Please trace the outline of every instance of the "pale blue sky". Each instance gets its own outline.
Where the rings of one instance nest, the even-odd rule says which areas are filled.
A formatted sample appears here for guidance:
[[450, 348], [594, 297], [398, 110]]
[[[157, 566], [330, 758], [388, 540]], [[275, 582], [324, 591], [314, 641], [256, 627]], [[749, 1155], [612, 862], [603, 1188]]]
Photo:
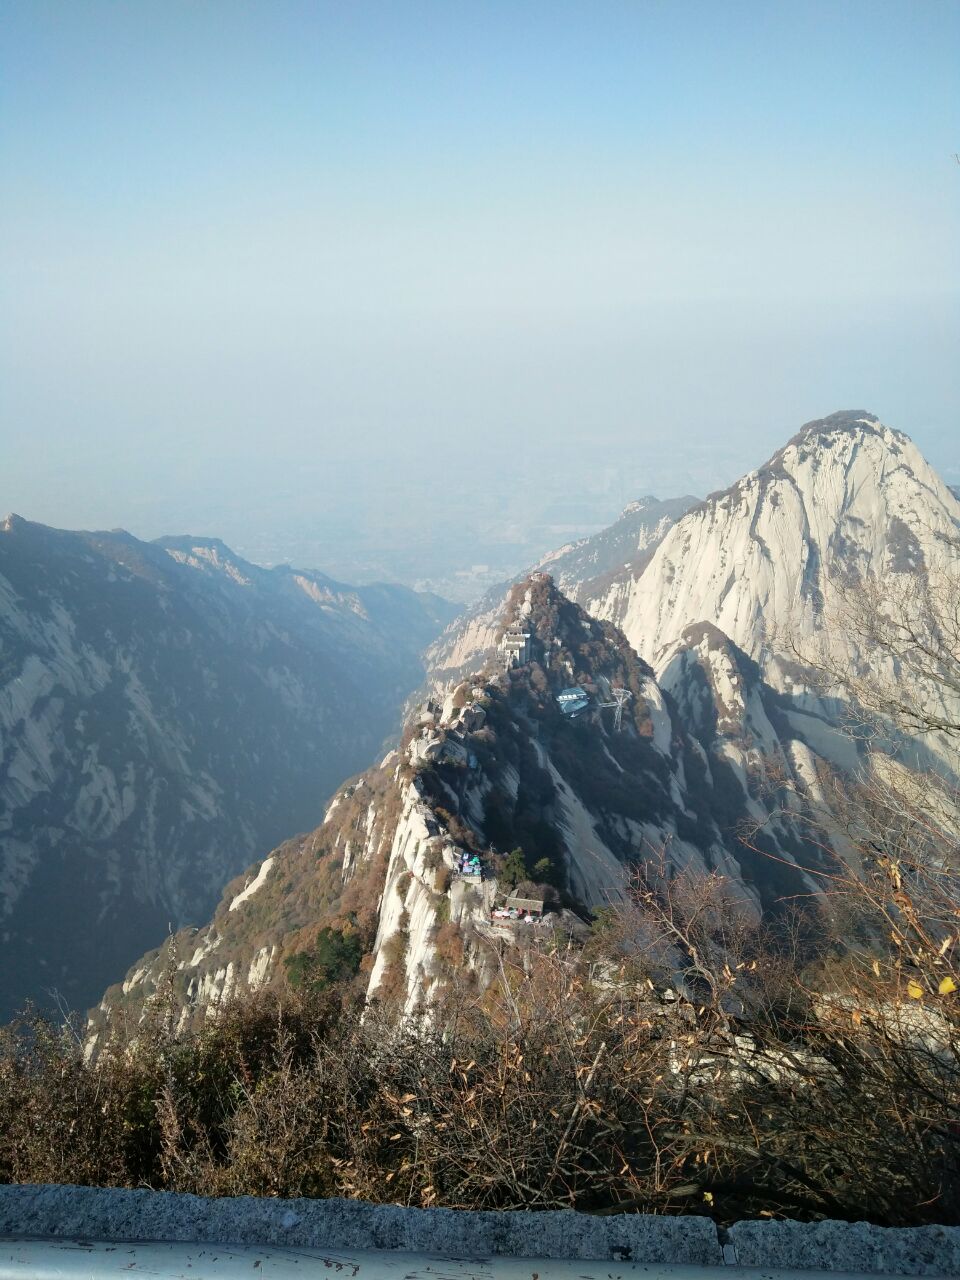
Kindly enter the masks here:
[[56, 524], [126, 525], [144, 536], [185, 528], [237, 538], [254, 508], [264, 531], [319, 509], [349, 512], [349, 501], [404, 504], [455, 477], [535, 470], [553, 457], [593, 470], [621, 459], [635, 485], [676, 491], [726, 480], [760, 461], [804, 420], [843, 407], [866, 407], [910, 433], [956, 484], [960, 479], [960, 165], [960, 3], [937, 0], [580, 3], [233, 0], [1, 0], [0, 253], [5, 283], [0, 324], [0, 506]]

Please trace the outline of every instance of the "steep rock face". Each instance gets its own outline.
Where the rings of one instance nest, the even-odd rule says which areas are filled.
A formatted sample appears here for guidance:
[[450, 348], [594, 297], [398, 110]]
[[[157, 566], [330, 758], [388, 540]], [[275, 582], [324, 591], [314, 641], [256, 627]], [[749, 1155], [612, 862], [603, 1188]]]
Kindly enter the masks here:
[[398, 588], [348, 589], [316, 573], [259, 569], [214, 540], [179, 538], [148, 545], [124, 533], [66, 533], [11, 517], [0, 528], [0, 999], [1, 1018], [30, 998], [46, 1003], [53, 988], [70, 1004], [84, 1006], [155, 937], [209, 912], [223, 883], [260, 850], [314, 824], [333, 785], [370, 758], [422, 671], [416, 652], [450, 616], [445, 603]]
[[960, 531], [960, 504], [906, 436], [881, 424], [872, 414], [852, 410], [809, 423], [764, 466], [690, 511], [669, 531], [645, 566], [587, 592], [590, 612], [619, 624], [638, 652], [660, 671], [689, 626], [709, 622], [758, 663], [764, 680], [784, 693], [792, 691], [798, 671], [787, 640], [813, 636], [822, 630], [825, 600], [834, 582], [922, 569], [944, 555], [944, 539], [955, 539]]
[[[596, 534], [564, 546], [546, 556], [535, 568], [549, 573], [559, 588], [572, 600], [583, 603], [591, 586], [627, 570], [637, 573], [675, 522], [698, 501], [688, 496], [663, 501], [647, 496], [630, 504], [612, 525]], [[474, 605], [457, 618], [427, 650], [428, 684], [435, 689], [448, 686], [474, 671], [492, 657], [500, 631], [504, 604], [512, 585], [525, 579], [532, 570], [526, 570], [510, 582], [493, 587]], [[599, 587], [594, 586], [592, 594], [597, 595]]]
[[[455, 970], [482, 984], [492, 971], [498, 946], [522, 946], [540, 927], [493, 917], [492, 909], [518, 874], [513, 849], [522, 848], [526, 893], [554, 902], [553, 921], [576, 934], [585, 910], [617, 900], [636, 864], [692, 865], [725, 871], [759, 910], [813, 886], [802, 868], [822, 864], [795, 817], [799, 800], [781, 776], [798, 770], [782, 743], [778, 697], [758, 680], [756, 664], [711, 631], [693, 636], [669, 672], [679, 703], [610, 624], [598, 622], [559, 593], [549, 576], [538, 574], [512, 590], [503, 623], [521, 622], [534, 635], [532, 661], [508, 672], [489, 668], [449, 692], [441, 708], [423, 708], [409, 720], [399, 749], [336, 794], [318, 831], [284, 847], [229, 885], [212, 922], [199, 932], [187, 931], [138, 963], [91, 1016], [92, 1045], [113, 1025], [133, 1027], [165, 974], [174, 986], [183, 1026], [205, 1015], [224, 995], [322, 974], [332, 933], [362, 961], [357, 979], [370, 999], [389, 1000], [408, 1013], [431, 999]], [[571, 686], [583, 690], [587, 706], [575, 718], [564, 713], [557, 696]], [[612, 693], [618, 688], [628, 692], [619, 730]], [[749, 847], [740, 840], [744, 822], [763, 827]], [[464, 873], [465, 859], [479, 857], [483, 877]]]

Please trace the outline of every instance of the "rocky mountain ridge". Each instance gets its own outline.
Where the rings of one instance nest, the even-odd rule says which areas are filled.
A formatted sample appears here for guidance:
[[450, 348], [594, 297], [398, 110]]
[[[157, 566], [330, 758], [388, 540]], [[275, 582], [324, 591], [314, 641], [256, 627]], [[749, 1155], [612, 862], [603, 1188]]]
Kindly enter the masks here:
[[[283, 847], [228, 886], [212, 922], [204, 929], [182, 933], [136, 964], [91, 1017], [92, 1046], [118, 1025], [134, 1031], [144, 1008], [165, 980], [175, 989], [182, 1026], [191, 1025], [226, 996], [286, 982], [324, 980], [332, 955], [351, 955], [367, 999], [391, 1000], [409, 1014], [430, 1000], [454, 971], [470, 973], [481, 986], [495, 968], [497, 947], [529, 945], [547, 928], [493, 915], [509, 884], [549, 906], [551, 926], [576, 936], [591, 909], [619, 899], [636, 867], [696, 865], [726, 872], [757, 912], [814, 886], [804, 869], [822, 863], [822, 853], [807, 840], [794, 790], [781, 782], [786, 773], [799, 781], [813, 754], [795, 731], [796, 754], [783, 749], [776, 699], [757, 682], [755, 664], [709, 634], [690, 646], [698, 670], [681, 681], [686, 706], [662, 688], [615, 627], [595, 620], [561, 594], [547, 574], [536, 574], [512, 591], [501, 625], [521, 624], [532, 637], [529, 662], [505, 670], [492, 665], [410, 719], [398, 750], [334, 795], [321, 828]], [[575, 716], [564, 713], [562, 694], [571, 687], [582, 691], [586, 708]], [[619, 729], [611, 694], [619, 688], [628, 693]], [[741, 838], [746, 825], [754, 830], [748, 845]]]
[[348, 588], [317, 573], [251, 566], [214, 539], [170, 538], [147, 544], [124, 532], [72, 534], [10, 516], [0, 529], [0, 1016], [8, 1016], [29, 997], [47, 1004], [52, 988], [69, 1004], [86, 1004], [154, 938], [162, 938], [171, 926], [207, 916], [226, 878], [289, 833], [313, 827], [332, 788], [367, 761], [393, 726], [404, 698], [423, 676], [417, 653], [451, 615], [444, 602], [395, 587]]
[[796, 640], [821, 634], [829, 595], [858, 578], [921, 571], [946, 554], [960, 533], [960, 504], [906, 435], [883, 425], [875, 416], [864, 411], [844, 411], [807, 424], [763, 466], [689, 511], [668, 533], [639, 573], [626, 569], [611, 582], [586, 587], [588, 610], [619, 625], [638, 652], [659, 671], [670, 661], [687, 628], [704, 621], [716, 627], [760, 665], [764, 678], [783, 692], [791, 690], [797, 661], [785, 651], [784, 632]]
[[[760, 468], [681, 514], [635, 559], [568, 589], [592, 615], [615, 622], [659, 676], [680, 668], [689, 628], [710, 628], [758, 666], [761, 680], [790, 701], [792, 713], [820, 719], [819, 746], [837, 766], [849, 757], [845, 739], [834, 731], [843, 714], [832, 695], [825, 696], [808, 664], [819, 656], [856, 665], [859, 670], [878, 670], [882, 660], [837, 625], [859, 583], [910, 583], [916, 576], [955, 561], [960, 533], [960, 504], [905, 434], [883, 425], [873, 414], [854, 409], [808, 423]], [[452, 623], [428, 651], [429, 679], [440, 689], [492, 650], [501, 598]]]

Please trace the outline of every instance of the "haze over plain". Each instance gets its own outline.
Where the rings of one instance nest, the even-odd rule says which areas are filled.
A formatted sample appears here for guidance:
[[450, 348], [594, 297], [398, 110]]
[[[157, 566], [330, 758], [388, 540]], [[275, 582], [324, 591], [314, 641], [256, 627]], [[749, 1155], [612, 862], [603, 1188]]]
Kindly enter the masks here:
[[638, 492], [705, 494], [760, 462], [802, 421], [842, 405], [864, 405], [909, 433], [950, 483], [960, 482], [957, 271], [960, 12], [949, 2], [782, 6], [685, 4], [192, 4], [9, 3], [4, 10], [0, 253], [7, 282], [0, 359], [0, 508], [60, 526], [125, 527], [142, 537], [185, 531], [220, 536], [257, 562], [290, 560], [358, 580], [388, 576], [461, 594], [514, 568], [562, 540], [599, 527]]

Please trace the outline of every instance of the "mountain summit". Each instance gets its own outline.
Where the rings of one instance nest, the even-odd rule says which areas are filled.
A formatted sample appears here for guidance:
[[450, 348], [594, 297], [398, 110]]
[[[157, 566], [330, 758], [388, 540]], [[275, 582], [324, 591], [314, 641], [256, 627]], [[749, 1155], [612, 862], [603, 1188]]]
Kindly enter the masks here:
[[638, 652], [660, 670], [690, 625], [708, 622], [760, 665], [765, 678], [778, 688], [787, 689], [792, 671], [770, 638], [773, 627], [789, 627], [795, 636], [812, 635], [822, 629], [824, 600], [832, 583], [918, 570], [942, 557], [944, 543], [960, 534], [960, 504], [907, 436], [882, 424], [873, 414], [846, 410], [808, 423], [761, 467], [689, 511], [671, 528], [640, 572], [626, 570], [610, 582], [587, 587], [589, 611], [620, 626]]
[[[691, 495], [663, 501], [648, 495], [628, 504], [615, 522], [597, 533], [559, 548], [545, 556], [535, 568], [549, 573], [559, 588], [573, 600], [583, 604], [589, 587], [596, 595], [602, 582], [615, 579], [625, 571], [639, 572], [673, 524], [698, 502]], [[528, 576], [530, 568], [510, 583], [502, 583], [488, 590], [480, 600], [458, 617], [427, 651], [426, 658], [431, 686], [445, 685], [469, 675], [489, 659], [497, 642], [504, 602], [512, 586]]]

